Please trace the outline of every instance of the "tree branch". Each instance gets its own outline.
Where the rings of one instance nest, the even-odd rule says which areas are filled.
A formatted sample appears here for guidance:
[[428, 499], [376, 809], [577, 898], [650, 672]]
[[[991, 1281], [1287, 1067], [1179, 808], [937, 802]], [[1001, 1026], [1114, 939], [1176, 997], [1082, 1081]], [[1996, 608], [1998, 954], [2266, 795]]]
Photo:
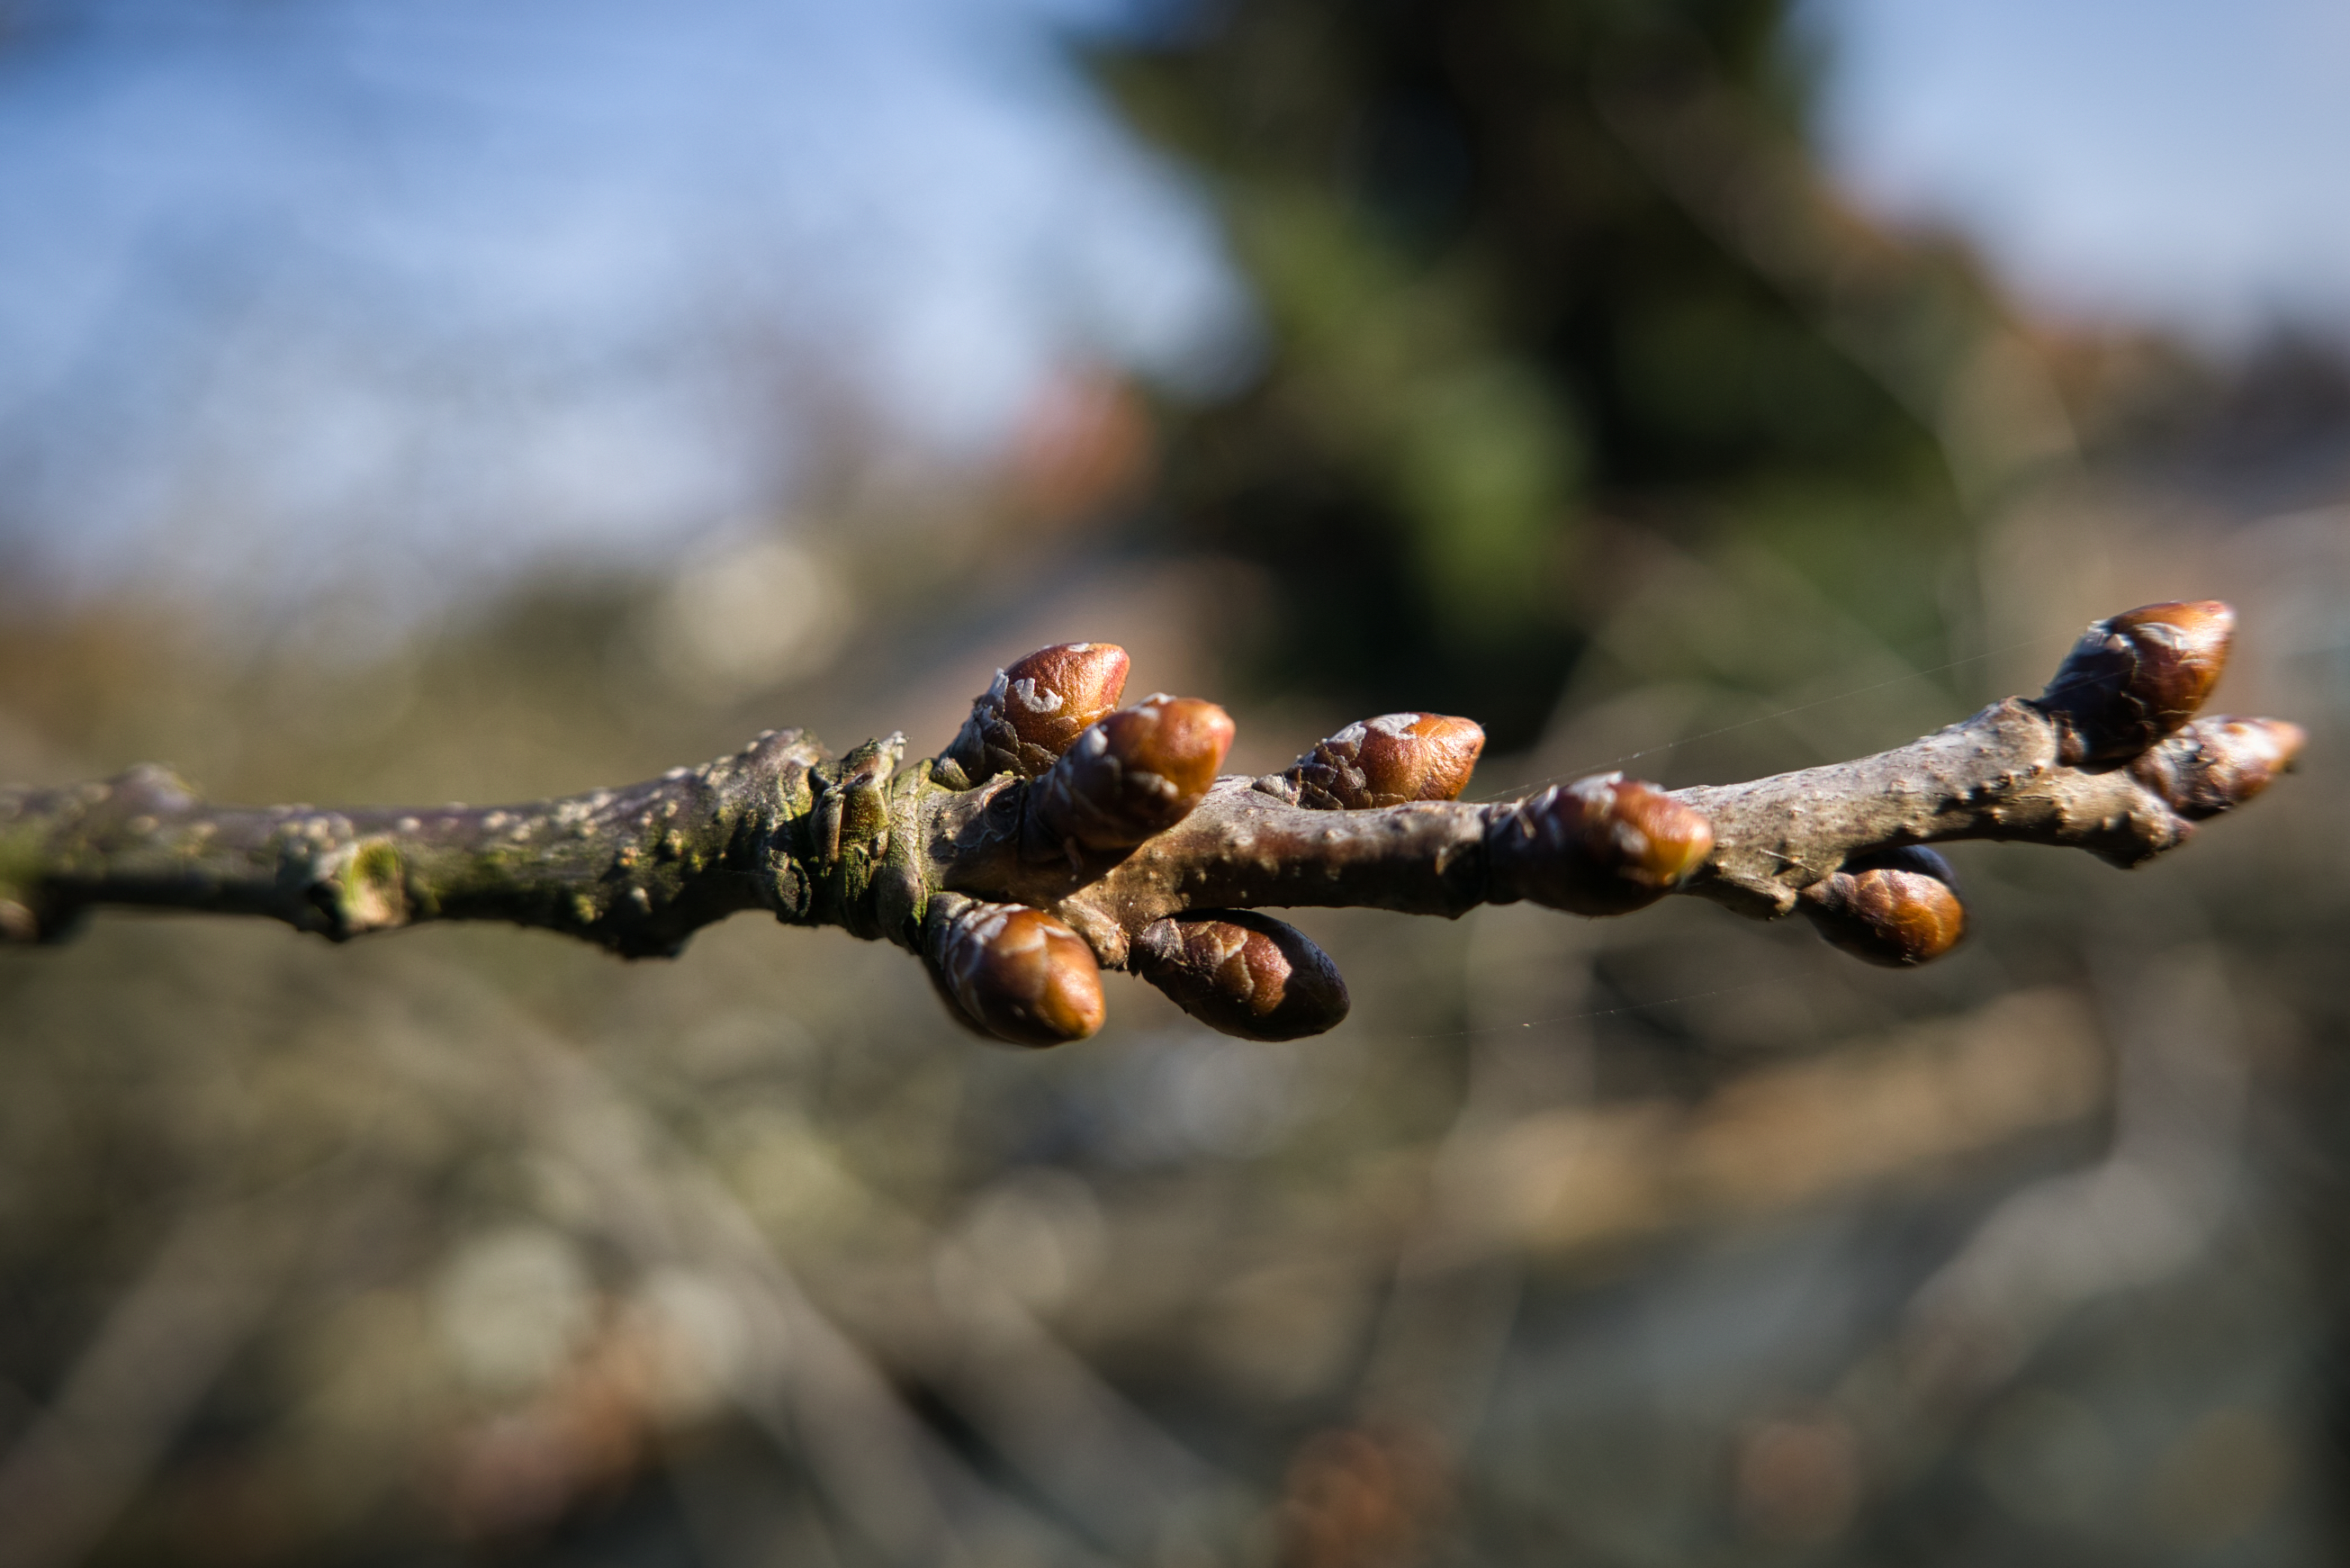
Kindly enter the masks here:
[[1508, 802], [1457, 804], [1482, 741], [1469, 721], [1406, 713], [1348, 727], [1274, 776], [1216, 778], [1232, 728], [1211, 703], [1159, 698], [1119, 711], [1126, 655], [1107, 644], [1050, 648], [1003, 672], [941, 755], [904, 766], [902, 735], [833, 758], [801, 731], [769, 732], [738, 754], [638, 785], [514, 807], [344, 810], [212, 807], [163, 769], [143, 765], [101, 784], [0, 792], [0, 937], [55, 940], [101, 903], [264, 915], [338, 940], [433, 919], [495, 919], [565, 932], [631, 958], [674, 954], [700, 927], [752, 908], [792, 924], [835, 925], [921, 953], [951, 1009], [985, 1033], [1037, 1044], [1089, 1034], [1102, 1018], [1096, 966], [1135, 970], [1211, 1024], [1234, 1033], [1280, 1039], [1329, 1028], [1347, 1010], [1337, 972], [1300, 932], [1247, 911], [1265, 907], [1367, 907], [1453, 918], [1482, 903], [1528, 899], [1588, 915], [1629, 912], [1669, 893], [1697, 894], [1758, 919], [1805, 912], [1832, 941], [1877, 962], [1923, 962], [1958, 940], [1964, 915], [1932, 844], [1982, 837], [2086, 849], [2126, 867], [2180, 844], [2202, 819], [2247, 800], [2292, 763], [2302, 732], [2275, 720], [2192, 719], [2223, 664], [2232, 616], [2211, 603], [2150, 607], [2095, 624], [2039, 699], [2007, 698], [1961, 723], [1878, 755], [1760, 780], [1667, 793], [1610, 774]]

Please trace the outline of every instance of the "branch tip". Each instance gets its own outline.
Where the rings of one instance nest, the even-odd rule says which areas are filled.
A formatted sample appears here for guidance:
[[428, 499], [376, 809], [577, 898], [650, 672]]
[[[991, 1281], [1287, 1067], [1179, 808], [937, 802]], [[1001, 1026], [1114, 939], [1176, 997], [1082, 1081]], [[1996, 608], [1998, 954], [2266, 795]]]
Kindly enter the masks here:
[[2307, 735], [2302, 726], [2278, 720], [2216, 716], [2197, 721], [2131, 762], [2128, 771], [2188, 821], [2200, 821], [2239, 806], [2262, 792], [2278, 775], [2292, 770]]

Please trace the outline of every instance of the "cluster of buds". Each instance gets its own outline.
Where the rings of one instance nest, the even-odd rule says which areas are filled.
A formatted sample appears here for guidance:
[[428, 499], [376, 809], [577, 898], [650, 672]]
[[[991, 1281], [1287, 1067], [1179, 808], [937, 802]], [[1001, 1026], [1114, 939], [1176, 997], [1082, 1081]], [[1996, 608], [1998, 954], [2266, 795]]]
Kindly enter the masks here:
[[1941, 856], [1924, 846], [1909, 846], [1854, 857], [1841, 869], [1804, 890], [1801, 907], [1823, 938], [1837, 949], [1870, 963], [1893, 968], [1913, 967], [1944, 956], [1964, 935], [1966, 918], [1950, 867]]
[[[1088, 857], [1119, 855], [1181, 821], [1205, 797], [1232, 743], [1233, 723], [1215, 703], [1155, 695], [1130, 708], [1118, 709], [1129, 662], [1125, 649], [1107, 643], [1072, 643], [1043, 649], [999, 672], [938, 764], [937, 777], [963, 787], [1006, 774], [1022, 782], [1019, 836], [1024, 854], [1083, 867]], [[1085, 1038], [1099, 1027], [1103, 1013], [1097, 960], [1074, 929], [1043, 910], [943, 894], [932, 899], [924, 922], [923, 951], [935, 983], [961, 1019], [985, 1033], [1021, 1044], [1047, 1045]], [[1278, 1032], [1308, 1013], [1335, 1023], [1345, 1013], [1345, 992], [1330, 961], [1301, 936], [1289, 944], [1265, 934], [1279, 922], [1237, 913], [1225, 922], [1187, 919], [1181, 932], [1136, 949], [1154, 981], [1197, 1012]], [[1258, 940], [1235, 941], [1237, 962], [1210, 962], [1225, 926]], [[1219, 1010], [1222, 991], [1244, 992], [1236, 1007]]]
[[[1018, 809], [1021, 854], [1033, 861], [1065, 860], [1074, 873], [1113, 862], [1189, 816], [1213, 785], [1234, 733], [1230, 717], [1211, 702], [1155, 695], [1130, 708], [1116, 708], [1128, 665], [1123, 649], [1095, 642], [1045, 648], [1000, 672], [939, 764], [939, 777], [964, 787], [1006, 773], [1024, 784]], [[1526, 898], [1587, 916], [1627, 913], [1658, 900], [1696, 874], [1713, 846], [1707, 818], [1654, 787], [1610, 774], [1493, 808], [1485, 841], [1496, 899]], [[1288, 1040], [1327, 1031], [1347, 1014], [1347, 991], [1331, 959], [1294, 926], [1249, 909], [1203, 909], [1157, 919], [1129, 934], [1119, 960], [1191, 1014], [1222, 1032], [1249, 1039]], [[926, 956], [938, 988], [965, 1022], [996, 1037], [1035, 1045], [1088, 1035], [1102, 1019], [1095, 956], [1076, 929], [1040, 910], [946, 895], [932, 901], [923, 933]], [[1253, 786], [1312, 811], [1358, 812], [1455, 800], [1470, 781], [1485, 737], [1471, 720], [1408, 711], [1356, 722], [1315, 744], [1292, 767]]]
[[[1000, 671], [937, 766], [936, 777], [961, 788], [1007, 774], [1024, 784], [1018, 809], [1020, 850], [1030, 860], [1065, 860], [1074, 871], [1112, 861], [1188, 817], [1212, 786], [1234, 735], [1231, 718], [1211, 702], [1155, 695], [1130, 708], [1116, 708], [1128, 667], [1126, 652], [1111, 645], [1075, 643], [1045, 649]], [[1226, 1034], [1282, 1041], [1326, 1032], [1346, 1017], [1349, 997], [1335, 963], [1308, 937], [1287, 923], [1249, 909], [1206, 909], [1155, 919], [1129, 936], [1122, 961], [1188, 1012]], [[937, 988], [964, 1022], [995, 1037], [1029, 1044], [1053, 1044], [1090, 1034], [1102, 1018], [1095, 956], [1074, 929], [1043, 911], [945, 894], [932, 899], [924, 925], [924, 953]], [[1289, 771], [1258, 784], [1311, 810], [1344, 811], [1454, 799], [1467, 784], [1484, 742], [1482, 729], [1466, 719], [1408, 712], [1355, 723], [1316, 744]]]
[[2190, 825], [2243, 805], [2289, 768], [2307, 738], [2301, 727], [2281, 720], [2219, 716], [2195, 718], [2225, 669], [2234, 628], [2234, 612], [2221, 601], [2160, 602], [2092, 623], [2036, 703], [2059, 727], [2059, 760], [2072, 765], [2120, 765]]
[[[1140, 847], [1180, 825], [1213, 792], [1234, 728], [1215, 704], [1158, 695], [1119, 709], [1128, 659], [1111, 644], [1049, 647], [1001, 671], [937, 766], [936, 776], [956, 789], [1009, 777], [1014, 791], [991, 808], [1023, 866], [1064, 867], [1024, 895], [1056, 912], [946, 894], [931, 904], [924, 945], [940, 988], [968, 1023], [1002, 1038], [1045, 1044], [1089, 1034], [1102, 1020], [1097, 961], [1132, 970], [1211, 1028], [1250, 1039], [1291, 1039], [1328, 1030], [1347, 1015], [1347, 991], [1331, 960], [1294, 927], [1248, 909], [1188, 908], [1186, 902], [1255, 904], [1310, 837], [1348, 846], [1313, 861], [1335, 879], [1349, 856], [1443, 822], [1426, 865], [1473, 867], [1471, 900], [1528, 900], [1588, 917], [1628, 914], [1692, 885], [1718, 859], [1714, 820], [1690, 800], [1611, 773], [1481, 808], [1443, 808], [1467, 786], [1485, 738], [1473, 722], [1440, 714], [1401, 711], [1354, 723], [1319, 742], [1283, 773], [1222, 785], [1311, 811], [1364, 815], [1344, 827], [1250, 826], [1225, 808], [1229, 839], [1203, 836], [1162, 852]], [[2063, 765], [2137, 784], [2185, 825], [2242, 803], [2289, 765], [2303, 736], [2279, 721], [2194, 717], [2224, 666], [2234, 617], [2226, 605], [2210, 601], [2147, 606], [2095, 624], [2033, 706], [2053, 724]], [[1873, 963], [1906, 969], [1945, 955], [1962, 939], [1968, 920], [1949, 865], [1931, 848], [1897, 844], [1855, 853], [1796, 894], [1794, 904], [1835, 947]], [[1140, 852], [1173, 855], [1182, 893], [1143, 907], [1060, 899]], [[1692, 792], [1714, 809], [1720, 792]]]
[[[2228, 811], [2251, 798], [2289, 767], [2306, 737], [2299, 726], [2273, 719], [2195, 718], [2225, 669], [2235, 622], [2228, 605], [2209, 600], [2151, 604], [2091, 624], [2034, 704], [2056, 725], [2060, 763], [2091, 769], [2123, 766], [2186, 825]], [[1843, 951], [1887, 967], [1913, 967], [1947, 954], [1963, 936], [1967, 918], [1950, 866], [1939, 855], [1921, 845], [1852, 857], [1836, 872], [1803, 890], [1801, 908], [1825, 939]]]

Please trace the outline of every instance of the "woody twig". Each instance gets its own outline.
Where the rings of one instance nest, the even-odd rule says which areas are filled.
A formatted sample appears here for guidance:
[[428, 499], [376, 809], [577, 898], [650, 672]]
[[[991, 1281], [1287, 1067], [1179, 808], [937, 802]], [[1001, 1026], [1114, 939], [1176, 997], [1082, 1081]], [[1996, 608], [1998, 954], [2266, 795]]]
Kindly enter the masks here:
[[1128, 659], [1107, 643], [1046, 648], [1000, 672], [960, 734], [937, 756], [907, 762], [902, 734], [834, 757], [801, 731], [768, 732], [737, 754], [635, 785], [518, 806], [342, 809], [214, 806], [159, 766], [65, 789], [0, 791], [0, 939], [58, 940], [94, 906], [128, 905], [268, 916], [337, 940], [435, 919], [495, 919], [561, 931], [631, 958], [674, 955], [698, 929], [746, 909], [893, 941], [920, 955], [951, 1012], [984, 1034], [1045, 1045], [1090, 1035], [1104, 1019], [1101, 969], [1135, 971], [1212, 1028], [1250, 1038], [1291, 1038], [1326, 1031], [1346, 1015], [1347, 989], [1327, 955], [1264, 907], [1366, 907], [1453, 918], [1481, 904], [1527, 900], [1585, 916], [1626, 915], [1674, 893], [1706, 897], [1752, 918], [1804, 914], [1835, 945], [1872, 962], [1909, 966], [1946, 953], [1963, 935], [1964, 908], [1933, 843], [1985, 838], [2083, 848], [2127, 867], [2185, 842], [2199, 821], [2243, 804], [2290, 765], [2303, 732], [2283, 721], [2197, 716], [2226, 661], [2232, 612], [2210, 601], [2150, 606], [2094, 624], [2040, 697], [2006, 699], [1958, 724], [1878, 755], [1760, 780], [1669, 792], [1611, 774], [1489, 805], [1459, 804], [1483, 742], [1471, 721], [1416, 712], [1348, 725], [1275, 775], [1219, 778], [1233, 724], [1213, 703], [1159, 696], [1119, 709]]

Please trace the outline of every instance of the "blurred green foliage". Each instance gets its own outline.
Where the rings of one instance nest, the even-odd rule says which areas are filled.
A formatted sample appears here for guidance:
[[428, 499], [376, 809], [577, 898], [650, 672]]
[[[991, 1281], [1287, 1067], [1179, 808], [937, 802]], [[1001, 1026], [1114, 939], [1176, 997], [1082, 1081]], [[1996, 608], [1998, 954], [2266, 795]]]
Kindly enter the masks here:
[[[1174, 548], [1229, 551], [1268, 568], [1279, 589], [1253, 672], [1265, 684], [1320, 683], [1354, 706], [1405, 702], [1477, 714], [1506, 749], [1532, 739], [1615, 581], [1612, 535], [1654, 533], [1694, 548], [1735, 536], [1762, 540], [1911, 648], [1939, 635], [1939, 591], [1967, 534], [1934, 432], [1788, 278], [1699, 209], [1633, 129], [1646, 119], [1699, 108], [1800, 161], [1812, 62], [1782, 0], [1554, 4], [1537, 0], [1272, 0], [1218, 11], [1213, 24], [1100, 67], [1139, 127], [1207, 173], [1267, 318], [1268, 355], [1257, 382], [1231, 403], [1178, 413], [1167, 495]], [[1907, 317], [1936, 290], [1981, 313], [1969, 269], [1947, 253], [1902, 249], [1846, 220], [1808, 178], [1794, 189], [1814, 211], [1775, 214], [1773, 223], [1850, 228], [1836, 260], [1866, 261]], [[1760, 179], [1730, 201], [1785, 196]]]

